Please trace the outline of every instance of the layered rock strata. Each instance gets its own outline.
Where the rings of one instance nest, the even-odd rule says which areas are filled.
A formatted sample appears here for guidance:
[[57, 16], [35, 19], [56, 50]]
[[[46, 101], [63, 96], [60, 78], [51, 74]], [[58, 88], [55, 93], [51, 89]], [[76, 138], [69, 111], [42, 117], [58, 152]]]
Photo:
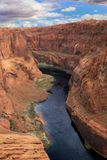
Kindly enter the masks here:
[[11, 159], [19, 160], [17, 159], [22, 160], [39, 160], [37, 159], [44, 160], [48, 160], [48, 156], [46, 154], [44, 150], [44, 148], [39, 139], [34, 136], [25, 135], [17, 134], [1, 134], [0, 137], [0, 159], [3, 160], [13, 160]]
[[[40, 80], [47, 79], [45, 78], [49, 76], [44, 76], [40, 71], [37, 66], [34, 60], [32, 55], [29, 55], [26, 51], [26, 46], [24, 46], [23, 42], [24, 41], [20, 42], [21, 39], [19, 38], [17, 43], [13, 44], [18, 47], [17, 51], [22, 54], [20, 55], [14, 54], [14, 53], [11, 47], [11, 39], [9, 39], [0, 43], [1, 47], [0, 64], [0, 159], [5, 160], [15, 159], [26, 160], [30, 158], [31, 160], [38, 159], [43, 160], [47, 160], [49, 159], [44, 150], [43, 144], [37, 139], [36, 134], [36, 124], [40, 125], [41, 127], [42, 123], [40, 118], [34, 111], [34, 101], [37, 102], [44, 100], [48, 97], [48, 93], [38, 86], [37, 82]], [[44, 130], [43, 132], [43, 136], [45, 136]], [[22, 135], [19, 133], [25, 133], [24, 135], [22, 134]], [[6, 32], [6, 36], [7, 35], [8, 38], [8, 34]], [[29, 132], [29, 135], [26, 134]], [[31, 134], [34, 132], [34, 135]], [[3, 33], [5, 34], [5, 30]], [[15, 46], [15, 50], [16, 52], [16, 48]], [[26, 54], [26, 56], [23, 55]], [[18, 44], [20, 43], [21, 45]]]
[[73, 84], [70, 90], [67, 101], [67, 108], [71, 116], [79, 131], [86, 143], [96, 151], [102, 155], [106, 158], [107, 156], [107, 91], [107, 73], [106, 69], [107, 65], [107, 52], [105, 51], [100, 52], [102, 53], [92, 55], [88, 55], [81, 59], [78, 66], [74, 69], [73, 74]]
[[11, 120], [15, 120], [15, 128], [19, 132], [27, 132], [29, 129], [33, 131], [33, 126], [27, 121], [19, 114], [23, 112], [28, 101], [36, 99], [38, 101], [45, 98], [49, 95], [39, 87], [37, 81], [42, 78], [42, 73], [38, 69], [35, 63], [45, 63], [64, 70], [71, 72], [73, 79], [73, 84], [71, 83], [68, 97], [67, 102], [67, 109], [68, 109], [72, 119], [76, 125], [81, 135], [87, 144], [91, 146], [95, 150], [103, 156], [107, 158], [107, 91], [107, 46], [107, 21], [96, 21], [92, 20], [90, 21], [86, 21], [68, 24], [49, 27], [43, 27], [27, 29], [0, 29], [0, 117], [0, 126], [1, 132], [5, 133], [10, 132], [10, 124]]

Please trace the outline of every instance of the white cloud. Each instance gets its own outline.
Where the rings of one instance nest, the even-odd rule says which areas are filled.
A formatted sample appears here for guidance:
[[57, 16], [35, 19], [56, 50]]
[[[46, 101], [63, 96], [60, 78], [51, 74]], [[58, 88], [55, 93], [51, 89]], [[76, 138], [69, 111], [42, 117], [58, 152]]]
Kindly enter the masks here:
[[1, 27], [29, 27], [44, 26], [50, 26], [59, 24], [63, 24], [75, 22], [83, 20], [88, 20], [92, 19], [101, 20], [107, 20], [107, 14], [102, 15], [100, 14], [91, 14], [93, 15], [89, 14], [86, 14], [81, 17], [79, 17], [73, 18], [68, 16], [62, 17], [57, 17], [53, 19], [49, 20], [44, 18], [45, 19], [32, 20], [34, 21], [26, 20], [19, 23], [21, 24], [16, 24], [15, 22], [7, 23], [5, 23], [1, 24]]
[[42, 22], [46, 25], [50, 25], [63, 24], [75, 22], [85, 20], [89, 20], [93, 19], [100, 20], [107, 20], [107, 14], [102, 15], [104, 14], [92, 14], [92, 15], [90, 14], [86, 14], [80, 17], [79, 14], [76, 18], [68, 17], [68, 16], [57, 19], [55, 19], [52, 21], [51, 22], [49, 21], [45, 22], [47, 21]]
[[81, 19], [84, 20], [84, 19], [88, 20], [92, 19], [101, 20], [107, 20], [107, 14], [86, 14], [82, 16]]
[[38, 21], [39, 25], [43, 25], [42, 24], [45, 26], [50, 26], [60, 24], [64, 24], [74, 22], [81, 20], [77, 18], [63, 17], [61, 18], [57, 18], [53, 20], [49, 21], [50, 20], [40, 20]]
[[55, 3], [48, 2], [44, 1], [46, 2], [40, 2], [33, 0], [0, 0], [0, 23], [18, 20], [28, 20], [34, 18], [34, 19], [38, 19], [46, 17], [57, 17], [62, 15], [57, 13], [55, 11]]
[[65, 8], [60, 11], [64, 12], [72, 12], [76, 10], [76, 7], [70, 6], [72, 7]]
[[0, 23], [0, 27], [3, 28], [5, 27], [12, 28], [20, 27], [17, 23], [13, 22], [9, 22], [11, 23], [8, 22], [6, 23]]
[[23, 22], [21, 27], [32, 27], [32, 22], [30, 21], [25, 21]]

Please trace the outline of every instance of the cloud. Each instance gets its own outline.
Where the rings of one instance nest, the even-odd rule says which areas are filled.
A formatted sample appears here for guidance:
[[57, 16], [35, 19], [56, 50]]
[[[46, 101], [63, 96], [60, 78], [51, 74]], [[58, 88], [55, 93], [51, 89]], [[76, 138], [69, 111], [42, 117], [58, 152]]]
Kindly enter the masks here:
[[95, 3], [103, 4], [107, 4], [107, 0], [72, 0], [74, 1], [78, 1], [88, 3], [94, 4]]
[[55, 11], [55, 3], [45, 2], [47, 1], [43, 2], [39, 2], [34, 0], [0, 0], [0, 23], [4, 22], [4, 23], [9, 21], [20, 20], [26, 20], [34, 18], [34, 19], [38, 19], [46, 17], [57, 17], [62, 15], [57, 13]]
[[9, 22], [11, 23], [1, 23], [0, 26], [2, 28], [6, 27], [11, 28], [21, 27], [19, 25], [14, 22]]
[[[25, 21], [23, 22], [21, 27], [32, 27], [32, 22], [30, 21]], [[35, 26], [36, 26], [36, 25], [35, 24]]]
[[85, 20], [89, 20], [93, 19], [98, 20], [107, 20], [107, 14], [91, 14], [93, 15], [89, 14], [86, 14], [80, 17], [78, 14], [79, 17], [74, 18], [67, 16], [59, 18], [60, 19], [57, 18], [52, 21], [44, 20], [42, 21], [41, 19], [41, 24], [43, 24], [47, 26], [51, 25], [50, 26], [52, 25], [63, 24], [75, 22]]
[[83, 19], [88, 20], [92, 19], [101, 20], [107, 20], [107, 14], [86, 14], [82, 16], [81, 19], [81, 20], [85, 20]]
[[1, 24], [1, 27], [29, 27], [44, 26], [50, 26], [59, 24], [63, 24], [75, 22], [85, 20], [95, 19], [98, 20], [107, 20], [107, 14], [84, 14], [84, 15], [80, 17], [80, 16], [79, 14], [76, 18], [68, 17], [70, 16], [61, 17], [57, 17], [53, 19], [50, 20], [46, 19], [40, 19], [31, 21], [29, 20], [21, 21], [20, 24], [15, 22], [5, 23]]
[[89, 3], [107, 3], [107, 1], [105, 0], [92, 0], [94, 1], [90, 0], [85, 0]]
[[70, 6], [72, 7], [65, 8], [60, 11], [64, 12], [72, 12], [76, 10], [76, 7]]
[[53, 20], [49, 21], [50, 20], [40, 20], [38, 21], [39, 25], [50, 26], [54, 25], [63, 24], [74, 22], [81, 20], [77, 18], [61, 17], [63, 18], [58, 18], [60, 19], [57, 18]]
[[[76, 9], [76, 7], [72, 6], [67, 7], [62, 9], [60, 4], [61, 4], [62, 1], [60, 0], [0, 0], [0, 26], [3, 27], [25, 27], [44, 26], [59, 24], [62, 24], [87, 19], [107, 20], [107, 14], [98, 14], [98, 12], [96, 8], [93, 12], [95, 14], [87, 14], [81, 15], [83, 16], [77, 15], [76, 15], [72, 17], [69, 13], [69, 16], [66, 16], [65, 12], [74, 12]], [[92, 3], [92, 1], [95, 3], [103, 3], [107, 1], [103, 0], [74, 0], [75, 1], [79, 1], [83, 2]], [[63, 2], [66, 2], [66, 0], [63, 0]], [[70, 2], [73, 0], [69, 0], [67, 0]], [[61, 12], [58, 11], [61, 10]], [[59, 10], [56, 9], [58, 8]], [[63, 15], [62, 13], [63, 11]]]

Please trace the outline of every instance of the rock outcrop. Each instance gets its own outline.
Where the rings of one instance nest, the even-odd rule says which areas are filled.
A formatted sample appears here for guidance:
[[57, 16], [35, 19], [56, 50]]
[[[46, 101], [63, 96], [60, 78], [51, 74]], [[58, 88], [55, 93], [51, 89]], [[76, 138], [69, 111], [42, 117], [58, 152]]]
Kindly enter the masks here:
[[0, 134], [0, 159], [3, 160], [14, 160], [12, 159], [19, 160], [17, 159], [22, 160], [48, 160], [48, 156], [46, 154], [44, 150], [44, 148], [39, 139], [34, 136], [24, 135], [18, 134], [20, 135], [16, 134]]
[[70, 90], [67, 101], [67, 108], [70, 114], [80, 133], [87, 144], [99, 153], [103, 155], [105, 157], [107, 157], [107, 106], [107, 73], [106, 69], [107, 65], [107, 52], [105, 51], [100, 52], [102, 53], [92, 55], [88, 55], [84, 57], [80, 60], [79, 65], [74, 69], [73, 74], [73, 84]]
[[73, 78], [73, 83], [70, 83], [70, 89], [67, 101], [67, 108], [72, 118], [85, 142], [89, 145], [101, 155], [107, 158], [107, 91], [107, 32], [107, 21], [97, 21], [91, 20], [63, 25], [59, 25], [50, 27], [43, 27], [27, 29], [0, 29], [0, 118], [0, 129], [1, 133], [14, 133], [10, 129], [10, 123], [13, 130], [26, 133], [26, 132], [34, 130], [34, 126], [31, 125], [32, 123], [30, 119], [22, 114], [26, 107], [28, 101], [33, 100], [39, 101], [46, 98], [49, 95], [39, 87], [36, 82], [43, 76], [39, 70], [36, 64], [39, 63], [45, 63], [67, 71], [72, 74]]
[[[15, 57], [17, 58], [3, 59], [0, 61], [1, 65], [0, 66], [1, 71], [0, 72], [1, 76], [0, 77], [0, 159], [5, 160], [18, 159], [22, 160], [26, 160], [30, 159], [33, 160], [37, 159], [42, 160], [47, 160], [49, 159], [44, 150], [43, 144], [36, 138], [36, 135], [30, 135], [33, 131], [35, 131], [37, 121], [37, 117], [32, 117], [32, 113], [33, 115], [35, 114], [31, 104], [35, 99], [35, 101], [39, 101], [43, 100], [47, 98], [48, 94], [42, 90], [36, 85], [36, 81], [41, 78], [42, 78], [42, 74], [38, 69], [33, 59], [30, 56], [26, 61], [24, 57]], [[20, 133], [25, 133], [24, 135], [20, 135]], [[29, 135], [25, 135], [29, 132], [30, 133]], [[41, 126], [41, 122], [37, 122], [40, 124]], [[45, 137], [44, 133], [43, 134]]]

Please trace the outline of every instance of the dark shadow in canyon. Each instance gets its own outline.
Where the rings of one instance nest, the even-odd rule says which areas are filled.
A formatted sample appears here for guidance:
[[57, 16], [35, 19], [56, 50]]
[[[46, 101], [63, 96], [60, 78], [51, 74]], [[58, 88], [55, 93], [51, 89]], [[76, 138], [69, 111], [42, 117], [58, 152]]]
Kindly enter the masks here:
[[45, 130], [49, 133], [49, 135], [53, 142], [51, 146], [46, 150], [51, 160], [103, 160], [103, 158], [93, 151], [87, 151], [84, 146], [82, 141], [81, 140], [80, 136], [77, 131], [76, 127], [73, 124], [72, 126], [71, 120], [67, 112], [66, 107], [66, 102], [68, 91], [68, 84], [70, 77], [71, 76], [62, 71], [56, 70], [58, 69], [48, 68], [40, 68], [43, 73], [52, 75], [55, 79], [55, 82], [53, 86], [49, 92], [51, 93], [46, 101], [38, 104], [36, 107], [36, 111], [40, 113], [43, 118], [46, 122], [45, 126]]

